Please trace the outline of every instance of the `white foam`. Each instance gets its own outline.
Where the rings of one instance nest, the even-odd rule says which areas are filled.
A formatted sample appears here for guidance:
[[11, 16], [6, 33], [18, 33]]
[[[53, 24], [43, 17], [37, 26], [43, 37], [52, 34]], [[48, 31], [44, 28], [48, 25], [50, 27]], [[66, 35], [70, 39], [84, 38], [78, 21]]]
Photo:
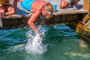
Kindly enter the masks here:
[[[32, 33], [32, 31], [28, 31], [30, 32], [27, 32], [28, 41], [25, 47], [25, 49], [28, 53], [37, 54], [41, 54], [45, 52], [46, 51], [46, 47], [45, 46], [42, 42], [43, 38], [43, 36], [41, 38], [39, 34], [38, 34], [34, 36]], [[40, 34], [42, 35], [44, 35], [44, 33]], [[40, 28], [39, 27], [39, 29], [40, 29]]]

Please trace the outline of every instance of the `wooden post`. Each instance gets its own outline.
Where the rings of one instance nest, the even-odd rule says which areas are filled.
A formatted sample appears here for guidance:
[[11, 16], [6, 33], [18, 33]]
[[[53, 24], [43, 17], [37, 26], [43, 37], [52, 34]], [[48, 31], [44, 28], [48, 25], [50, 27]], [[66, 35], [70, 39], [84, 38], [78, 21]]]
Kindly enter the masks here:
[[[84, 10], [88, 10], [88, 13], [89, 11], [90, 5], [89, 7], [90, 0], [84, 0], [83, 9]], [[88, 17], [89, 12], [83, 19], [83, 21], [87, 19]]]
[[[79, 22], [76, 28], [76, 32], [81, 36], [88, 40], [90, 40], [90, 19], [85, 23], [87, 24], [88, 22], [89, 26], [84, 25], [80, 23]], [[90, 10], [89, 12], [90, 5], [89, 7], [90, 1], [90, 0], [84, 0], [83, 9], [83, 10], [87, 10], [88, 12], [88, 14], [83, 14], [83, 17], [82, 22], [86, 20], [89, 16]]]

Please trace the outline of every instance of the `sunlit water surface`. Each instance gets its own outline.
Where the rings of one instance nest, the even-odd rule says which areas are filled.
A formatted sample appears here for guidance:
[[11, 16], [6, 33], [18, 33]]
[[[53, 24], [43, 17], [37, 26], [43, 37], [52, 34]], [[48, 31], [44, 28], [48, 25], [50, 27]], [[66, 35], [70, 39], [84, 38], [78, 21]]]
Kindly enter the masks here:
[[35, 35], [34, 31], [30, 28], [13, 29], [7, 30], [0, 30], [0, 60], [90, 60], [90, 50], [89, 46], [90, 43], [84, 39], [79, 36], [76, 32], [67, 26], [65, 25], [55, 25], [51, 26], [45, 26], [47, 27], [40, 26], [42, 27], [37, 27], [39, 30], [41, 34], [39, 37], [39, 35]]

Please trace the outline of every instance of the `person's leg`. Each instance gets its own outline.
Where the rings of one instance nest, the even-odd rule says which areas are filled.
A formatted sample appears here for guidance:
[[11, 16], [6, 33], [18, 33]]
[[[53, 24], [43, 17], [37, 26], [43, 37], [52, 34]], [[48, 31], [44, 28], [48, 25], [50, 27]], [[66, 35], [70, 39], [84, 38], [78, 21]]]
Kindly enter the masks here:
[[73, 9], [76, 10], [77, 10], [77, 3], [81, 0], [73, 0], [74, 2]]
[[1, 17], [2, 19], [2, 14], [6, 13], [5, 12], [5, 8], [6, 7], [2, 6], [0, 8], [0, 26], [2, 29], [2, 20]]
[[60, 4], [60, 8], [66, 8], [69, 4], [67, 1], [63, 0], [62, 0]]
[[5, 12], [6, 11], [4, 6], [3, 6], [1, 7], [0, 8], [0, 20], [1, 18], [1, 14], [4, 14]]
[[5, 15], [10, 15], [15, 14], [15, 12], [14, 8], [10, 5], [5, 5], [6, 9]]
[[11, 5], [7, 5], [5, 6], [6, 8], [7, 13], [8, 12], [12, 10], [12, 9]]
[[71, 0], [70, 3], [70, 4], [72, 8], [74, 4], [74, 0]]
[[81, 0], [74, 0], [74, 5], [78, 5], [76, 4]]

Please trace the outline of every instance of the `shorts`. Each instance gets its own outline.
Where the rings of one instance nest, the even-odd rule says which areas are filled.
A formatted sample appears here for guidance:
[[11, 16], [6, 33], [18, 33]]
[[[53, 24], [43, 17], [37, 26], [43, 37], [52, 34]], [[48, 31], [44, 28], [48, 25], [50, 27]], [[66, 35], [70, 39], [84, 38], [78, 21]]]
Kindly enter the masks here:
[[37, 1], [35, 0], [23, 0], [22, 4], [21, 2], [21, 6], [24, 10], [25, 9], [29, 11], [31, 11], [31, 6], [34, 1]]

